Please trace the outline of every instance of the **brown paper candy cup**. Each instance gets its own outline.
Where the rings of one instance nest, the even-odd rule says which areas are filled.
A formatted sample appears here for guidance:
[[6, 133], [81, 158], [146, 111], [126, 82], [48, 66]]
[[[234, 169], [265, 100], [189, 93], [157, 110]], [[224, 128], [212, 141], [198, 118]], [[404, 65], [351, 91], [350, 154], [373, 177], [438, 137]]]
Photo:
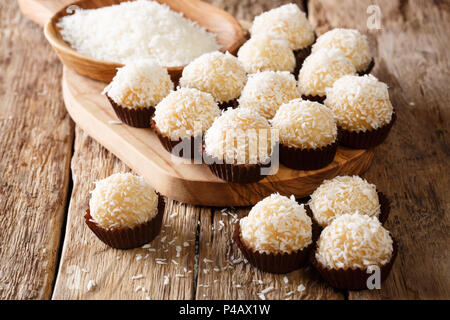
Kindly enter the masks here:
[[381, 192], [377, 191], [380, 205], [380, 210], [379, 221], [383, 224], [386, 222], [389, 216], [391, 207], [390, 206], [390, 201], [388, 197]]
[[361, 71], [359, 71], [357, 72], [359, 76], [362, 76], [370, 73], [373, 69], [375, 65], [375, 62], [373, 58], [372, 58], [368, 66], [365, 70]]
[[377, 146], [383, 142], [387, 137], [396, 119], [396, 114], [394, 111], [391, 121], [387, 124], [377, 129], [363, 132], [357, 132], [340, 129], [339, 136], [339, 143], [344, 146], [351, 148], [360, 149], [366, 149], [371, 148]]
[[[368, 289], [367, 284], [367, 279], [373, 275], [373, 272], [367, 273], [367, 269], [330, 269], [325, 267], [315, 259], [315, 250], [313, 250], [310, 257], [311, 263], [321, 276], [325, 282], [326, 282], [331, 286], [337, 289], [354, 290], [359, 290]], [[393, 239], [393, 251], [390, 262], [380, 267], [381, 279], [381, 283], [387, 278], [395, 261], [397, 255], [398, 247], [395, 239]]]
[[293, 73], [296, 79], [298, 79], [298, 76], [301, 68], [305, 59], [311, 54], [312, 44], [302, 49], [295, 50], [294, 53], [296, 61], [296, 65], [294, 70]]
[[221, 179], [229, 182], [246, 184], [247, 183], [253, 183], [262, 180], [265, 176], [261, 174], [261, 168], [267, 167], [271, 164], [228, 164], [216, 158], [209, 155], [205, 152], [203, 152], [203, 156], [206, 161], [211, 172], [215, 175]]
[[[173, 140], [170, 138], [163, 135], [159, 130], [156, 125], [155, 121], [152, 119], [150, 123], [152, 129], [156, 134], [161, 143], [167, 151], [171, 153], [176, 156], [188, 159], [202, 159], [202, 136], [180, 139]], [[190, 148], [190, 152], [184, 152], [184, 149], [182, 149], [177, 153], [172, 153], [174, 151], [174, 147], [181, 143]]]
[[326, 98], [326, 96], [310, 95], [303, 95], [301, 96], [303, 100], [307, 100], [317, 102], [323, 104]]
[[236, 108], [237, 108], [239, 104], [238, 103], [237, 99], [235, 99], [225, 102], [220, 102], [218, 105], [221, 110], [225, 110], [229, 108], [235, 109]]
[[150, 119], [155, 111], [155, 107], [138, 108], [134, 109], [123, 107], [114, 102], [106, 93], [106, 96], [110, 102], [118, 118], [124, 123], [130, 126], [140, 128], [150, 128]]
[[233, 235], [233, 240], [239, 248], [244, 256], [248, 261], [252, 265], [260, 270], [271, 273], [279, 274], [288, 273], [304, 266], [308, 259], [311, 249], [314, 247], [313, 242], [306, 248], [288, 254], [284, 253], [270, 254], [257, 252], [247, 247], [241, 239], [240, 234], [240, 219], [235, 225], [235, 229]]
[[86, 211], [85, 218], [85, 222], [98, 238], [107, 245], [113, 248], [120, 249], [130, 249], [139, 247], [152, 241], [160, 233], [165, 207], [165, 201], [162, 196], [158, 195], [158, 213], [154, 218], [146, 222], [131, 228], [109, 229], [105, 229], [93, 221], [90, 212], [89, 207]]
[[292, 169], [299, 170], [316, 170], [322, 168], [326, 166], [332, 162], [336, 153], [338, 145], [337, 140], [335, 142], [329, 145], [322, 148], [314, 149], [303, 149], [291, 147], [280, 144], [280, 162], [285, 166]]

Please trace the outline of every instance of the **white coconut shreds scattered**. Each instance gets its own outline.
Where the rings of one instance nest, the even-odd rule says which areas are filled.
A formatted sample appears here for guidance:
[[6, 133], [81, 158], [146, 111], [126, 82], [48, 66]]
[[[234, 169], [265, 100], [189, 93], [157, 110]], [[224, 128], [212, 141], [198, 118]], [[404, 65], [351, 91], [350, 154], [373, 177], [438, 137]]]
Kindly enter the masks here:
[[286, 103], [296, 98], [300, 98], [300, 93], [297, 87], [297, 83], [293, 75], [285, 71], [265, 71], [250, 75], [248, 80], [243, 90], [239, 99], [239, 107], [244, 108], [250, 108], [255, 110], [267, 119], [272, 119], [279, 107], [284, 103]]
[[95, 182], [95, 188], [91, 193], [91, 198], [89, 204], [90, 214], [94, 222], [107, 229], [111, 229], [123, 227], [132, 227], [150, 220], [157, 215], [158, 196], [155, 191], [142, 177], [136, 176], [130, 173], [116, 173], [105, 179]]
[[166, 5], [162, 5], [154, 1], [139, 0], [101, 8], [88, 10], [77, 9], [74, 14], [66, 16], [60, 19], [57, 25], [63, 38], [67, 42], [76, 50], [81, 53], [97, 59], [121, 63], [126, 63], [132, 60], [144, 58], [151, 58], [163, 66], [180, 66], [185, 65], [202, 54], [220, 49], [214, 34], [208, 32], [197, 24], [183, 17], [181, 13], [174, 12]]
[[380, 213], [380, 204], [375, 184], [371, 184], [364, 179], [358, 176], [338, 176], [330, 180], [326, 180], [312, 193], [309, 205], [314, 217], [318, 224], [324, 227], [331, 223], [335, 218], [346, 213], [358, 213], [370, 216], [378, 217]]
[[351, 29], [335, 28], [323, 34], [317, 39], [312, 48], [313, 53], [321, 49], [329, 49], [336, 48], [342, 50], [346, 56], [348, 58], [352, 61], [357, 71], [364, 71], [369, 65], [372, 58], [370, 52], [368, 41], [366, 36], [361, 34], [358, 30]]
[[376, 217], [371, 217], [354, 213], [356, 214], [345, 214], [336, 218], [323, 230], [317, 243], [317, 249], [315, 255], [318, 262], [327, 268], [334, 269], [365, 269], [372, 265], [382, 266], [389, 262], [391, 258], [393, 250], [393, 241], [388, 231], [384, 228]]
[[337, 137], [337, 127], [333, 112], [330, 109], [319, 103], [300, 99], [294, 99], [287, 103], [280, 106], [275, 116], [271, 122], [273, 127], [279, 130], [279, 140], [281, 144], [291, 147], [305, 149], [313, 149], [325, 147], [335, 142]]
[[304, 48], [312, 44], [315, 38], [314, 31], [305, 14], [296, 4], [290, 3], [265, 12], [255, 18], [250, 29], [252, 36], [260, 34], [268, 34], [272, 37], [287, 40], [295, 51], [296, 50]]
[[312, 241], [312, 222], [303, 206], [298, 204], [293, 197], [289, 198], [278, 194], [273, 194], [259, 202], [252, 208], [248, 215], [240, 220], [241, 236], [242, 241], [249, 247], [256, 251], [268, 253], [290, 253], [307, 247]]
[[326, 93], [327, 97], [324, 103], [328, 107], [334, 112], [338, 125], [345, 130], [354, 131], [358, 132], [377, 129], [389, 123], [392, 119], [394, 110], [389, 97], [388, 86], [371, 75], [359, 76], [346, 75], [335, 81], [332, 87], [326, 89]]

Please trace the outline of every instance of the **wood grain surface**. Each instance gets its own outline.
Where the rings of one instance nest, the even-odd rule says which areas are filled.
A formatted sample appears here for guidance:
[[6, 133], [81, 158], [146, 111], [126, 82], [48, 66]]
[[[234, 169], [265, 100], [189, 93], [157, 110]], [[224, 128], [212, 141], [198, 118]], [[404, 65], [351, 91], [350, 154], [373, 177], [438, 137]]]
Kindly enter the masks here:
[[22, 16], [14, 1], [1, 1], [0, 6], [0, 64], [2, 71], [0, 77], [0, 274], [0, 298], [5, 299], [44, 299], [50, 297], [53, 283], [68, 194], [70, 161], [74, 134], [72, 121], [64, 109], [59, 83], [62, 74], [59, 62], [49, 46], [45, 45], [41, 28]]
[[[287, 284], [284, 277], [261, 273], [238, 259], [240, 255], [230, 240], [235, 214], [242, 216], [249, 209], [216, 209], [192, 206], [169, 200], [166, 213], [165, 234], [178, 233], [176, 239], [168, 235], [162, 244], [160, 238], [151, 244], [152, 248], [120, 251], [107, 248], [88, 231], [81, 219], [94, 181], [116, 171], [129, 171], [125, 165], [79, 129], [75, 131], [74, 155], [71, 166], [73, 188], [67, 189], [73, 137], [73, 127], [63, 106], [60, 91], [61, 66], [41, 35], [41, 29], [20, 15], [15, 1], [0, 2], [1, 23], [0, 63], [3, 68], [0, 85], [0, 142], [0, 187], [0, 222], [4, 231], [0, 235], [0, 297], [14, 299], [92, 299], [118, 297], [126, 299], [184, 298], [191, 299], [258, 299], [258, 293], [269, 287], [275, 288], [265, 295], [267, 299], [431, 299], [449, 299], [450, 278], [449, 237], [449, 145], [448, 124], [450, 99], [447, 87], [449, 76], [449, 40], [446, 34], [450, 24], [448, 3], [444, 1], [373, 1], [381, 6], [382, 30], [368, 31], [366, 25], [368, 1], [339, 1], [339, 7], [332, 1], [307, 0], [311, 21], [318, 27], [319, 33], [336, 26], [355, 27], [368, 34], [376, 63], [374, 74], [389, 84], [391, 98], [397, 110], [398, 118], [389, 138], [376, 152], [374, 164], [364, 176], [393, 200], [391, 216], [386, 225], [400, 242], [400, 251], [392, 273], [379, 291], [336, 292], [324, 284], [313, 270], [306, 269], [287, 274]], [[280, 1], [212, 0], [238, 18], [250, 19], [263, 10], [280, 5]], [[156, 257], [176, 260], [171, 265], [157, 264]], [[181, 249], [178, 258], [176, 247], [186, 241], [190, 245]], [[91, 279], [98, 285], [89, 291], [87, 287]], [[176, 276], [184, 267], [187, 273], [186, 278]], [[64, 242], [62, 257], [58, 255], [58, 246]], [[68, 211], [67, 223], [63, 222], [64, 211]], [[301, 283], [306, 289], [300, 292], [296, 289]], [[70, 199], [68, 210], [64, 204], [66, 197]], [[144, 278], [132, 280], [141, 273]], [[166, 274], [170, 283], [164, 286]], [[56, 276], [56, 286], [51, 290]]]

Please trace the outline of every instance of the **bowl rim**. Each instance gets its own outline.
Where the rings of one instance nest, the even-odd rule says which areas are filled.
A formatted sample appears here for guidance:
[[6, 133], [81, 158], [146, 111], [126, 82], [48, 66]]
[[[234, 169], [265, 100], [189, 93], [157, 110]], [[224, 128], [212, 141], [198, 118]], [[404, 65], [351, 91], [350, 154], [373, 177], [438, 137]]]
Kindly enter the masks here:
[[[44, 34], [47, 40], [59, 55], [61, 51], [65, 55], [80, 60], [82, 60], [101, 65], [104, 67], [119, 68], [125, 65], [122, 63], [98, 59], [79, 52], [68, 43], [61, 38], [58, 38], [60, 35], [56, 24], [61, 17], [67, 15], [67, 9], [71, 6], [75, 6], [81, 3], [87, 2], [92, 0], [79, 0], [67, 5], [53, 14], [53, 15], [44, 26]], [[239, 21], [233, 16], [224, 10], [204, 1], [198, 0], [188, 0], [192, 3], [200, 3], [205, 7], [209, 7], [209, 9], [221, 13], [232, 27], [235, 34], [235, 38], [233, 42], [225, 48], [218, 49], [221, 53], [227, 51], [234, 54], [245, 41], [245, 33]], [[181, 72], [186, 65], [181, 66], [162, 66], [168, 70], [168, 71]], [[151, 0], [159, 3], [169, 5], [163, 0]], [[134, 0], [116, 0], [120, 2], [129, 2]], [[171, 8], [171, 10], [182, 13], [184, 17], [184, 12], [178, 11]], [[184, 18], [196, 22], [197, 22], [186, 17]], [[109, 6], [108, 4], [103, 7]]]

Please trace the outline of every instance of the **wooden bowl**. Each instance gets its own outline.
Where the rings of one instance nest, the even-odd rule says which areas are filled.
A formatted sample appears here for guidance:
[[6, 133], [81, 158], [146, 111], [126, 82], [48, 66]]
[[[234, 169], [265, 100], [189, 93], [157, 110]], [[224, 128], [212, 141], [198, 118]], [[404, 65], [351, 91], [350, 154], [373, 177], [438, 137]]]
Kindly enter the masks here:
[[[226, 12], [209, 4], [199, 0], [157, 0], [157, 2], [167, 4], [172, 10], [183, 13], [186, 18], [196, 22], [210, 32], [216, 34], [216, 38], [221, 47], [223, 52], [228, 51], [234, 55], [245, 40], [245, 34], [237, 20]], [[78, 73], [93, 79], [105, 82], [110, 82], [116, 73], [116, 69], [122, 67], [124, 64], [95, 59], [78, 52], [62, 39], [59, 28], [56, 25], [61, 17], [68, 15], [67, 9], [70, 5], [58, 11], [44, 27], [44, 32], [45, 36], [63, 63], [65, 65]], [[94, 9], [117, 4], [130, 0], [81, 0], [72, 4], [84, 9]], [[166, 67], [173, 80], [176, 83], [181, 76], [184, 66], [178, 66], [174, 67]]]

